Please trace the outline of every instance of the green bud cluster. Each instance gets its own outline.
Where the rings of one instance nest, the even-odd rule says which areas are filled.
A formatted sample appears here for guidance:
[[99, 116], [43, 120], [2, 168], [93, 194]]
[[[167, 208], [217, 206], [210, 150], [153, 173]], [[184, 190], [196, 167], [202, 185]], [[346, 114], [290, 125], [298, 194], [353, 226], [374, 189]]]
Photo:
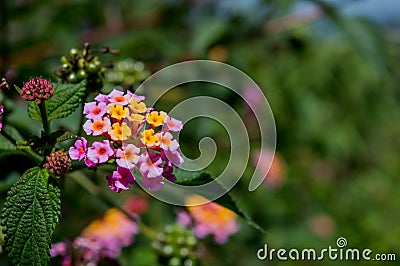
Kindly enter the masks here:
[[156, 240], [153, 242], [152, 246], [158, 255], [159, 261], [161, 265], [176, 266], [193, 266], [198, 265], [197, 252], [197, 244], [198, 242], [192, 231], [177, 224], [165, 226], [164, 231], [159, 233]]
[[102, 79], [108, 67], [112, 67], [112, 64], [104, 65], [100, 60], [100, 55], [109, 53], [110, 54], [114, 54], [118, 52], [112, 51], [106, 46], [102, 49], [96, 52], [90, 48], [90, 44], [85, 43], [84, 48], [81, 50], [74, 48], [70, 49], [67, 55], [62, 56], [60, 60], [61, 64], [55, 72], [56, 75], [61, 78], [64, 83], [69, 83], [73, 84], [78, 83], [85, 79], [87, 80], [89, 88], [94, 91], [99, 90], [102, 86]]
[[105, 78], [106, 82], [111, 84], [113, 86], [117, 85], [122, 86], [125, 90], [130, 89], [135, 85], [145, 80], [149, 76], [150, 72], [146, 70], [143, 63], [139, 61], [136, 61], [132, 59], [127, 59], [116, 62], [114, 65], [114, 68], [109, 70], [105, 73]]

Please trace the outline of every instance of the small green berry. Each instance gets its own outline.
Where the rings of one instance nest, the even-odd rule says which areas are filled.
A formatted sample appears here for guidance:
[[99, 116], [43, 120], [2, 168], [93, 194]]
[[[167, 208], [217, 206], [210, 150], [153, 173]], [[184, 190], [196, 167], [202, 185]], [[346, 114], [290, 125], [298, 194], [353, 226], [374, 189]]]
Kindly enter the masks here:
[[75, 56], [79, 54], [79, 50], [75, 48], [71, 48], [68, 54], [68, 55], [70, 58], [74, 58]]
[[79, 79], [84, 79], [88, 77], [88, 76], [87, 72], [83, 69], [80, 69], [79, 71], [78, 69], [77, 76]]
[[76, 83], [78, 80], [78, 78], [76, 74], [74, 73], [70, 73], [67, 77], [68, 82], [72, 83]]
[[171, 258], [168, 262], [168, 266], [180, 266], [181, 264], [181, 260], [179, 258], [175, 257]]

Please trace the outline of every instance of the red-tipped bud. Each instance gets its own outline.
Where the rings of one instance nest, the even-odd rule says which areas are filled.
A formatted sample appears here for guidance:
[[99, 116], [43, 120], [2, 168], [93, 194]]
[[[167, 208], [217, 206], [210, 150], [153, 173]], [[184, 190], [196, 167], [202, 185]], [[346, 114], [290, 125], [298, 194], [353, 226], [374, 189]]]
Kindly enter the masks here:
[[29, 80], [23, 87], [21, 94], [24, 99], [28, 101], [34, 101], [38, 103], [39, 103], [43, 100], [49, 99], [52, 95], [53, 95], [54, 91], [52, 88], [52, 84], [48, 81], [44, 79], [37, 77]]

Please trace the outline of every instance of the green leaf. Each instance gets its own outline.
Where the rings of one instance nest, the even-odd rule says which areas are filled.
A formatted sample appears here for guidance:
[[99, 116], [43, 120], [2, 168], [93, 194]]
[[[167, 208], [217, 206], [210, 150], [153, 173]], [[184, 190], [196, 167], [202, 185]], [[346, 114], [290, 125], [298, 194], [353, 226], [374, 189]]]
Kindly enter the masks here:
[[[177, 177], [176, 184], [187, 186], [195, 186], [205, 184], [215, 180], [213, 176], [209, 172], [205, 171], [188, 171], [178, 168], [174, 170], [175, 177]], [[252, 219], [239, 205], [236, 199], [229, 191], [222, 196], [216, 199], [215, 202], [222, 206], [226, 207], [234, 212], [244, 219], [245, 219], [248, 224], [263, 233], [265, 233], [265, 230], [252, 220]], [[207, 198], [209, 198], [213, 196], [213, 192], [205, 191], [201, 195]], [[214, 193], [218, 193], [222, 191], [227, 191], [220, 183], [220, 189], [217, 189]]]
[[[49, 121], [54, 119], [63, 118], [68, 116], [72, 114], [79, 106], [85, 94], [86, 88], [86, 81], [84, 80], [78, 84], [53, 84], [54, 89], [55, 91], [53, 95], [50, 99], [46, 100], [46, 106], [47, 116]], [[31, 118], [35, 120], [41, 121], [41, 116], [38, 103], [33, 102], [29, 102], [28, 109], [28, 113]]]
[[47, 265], [50, 259], [50, 251], [51, 237], [60, 215], [60, 189], [55, 185], [49, 181], [49, 175], [47, 170], [36, 167], [25, 172], [20, 179], [11, 189], [8, 193], [2, 212], [2, 226], [5, 236], [6, 248], [5, 248], [10, 260], [13, 265]]
[[20, 134], [17, 129], [8, 125], [5, 125], [0, 133], [0, 151], [15, 151], [16, 149], [16, 145], [8, 139], [5, 136], [1, 135], [2, 132], [5, 133], [16, 142], [17, 141], [21, 141], [24, 139], [23, 138]]
[[11, 151], [16, 150], [16, 146], [10, 141], [6, 138], [4, 136], [0, 135], [0, 152], [3, 151]]
[[14, 86], [15, 90], [20, 94], [22, 90], [21, 88], [15, 85]]

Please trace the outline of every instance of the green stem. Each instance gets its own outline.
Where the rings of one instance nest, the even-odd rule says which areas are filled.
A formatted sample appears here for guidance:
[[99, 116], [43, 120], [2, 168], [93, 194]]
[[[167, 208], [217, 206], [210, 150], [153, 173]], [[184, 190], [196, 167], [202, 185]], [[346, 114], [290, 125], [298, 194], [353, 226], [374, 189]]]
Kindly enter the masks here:
[[153, 240], [157, 238], [157, 232], [153, 230], [142, 222], [140, 220], [138, 217], [134, 216], [125, 210], [118, 204], [107, 195], [103, 192], [88, 178], [84, 175], [81, 175], [77, 173], [70, 173], [69, 176], [76, 182], [93, 195], [99, 198], [105, 203], [111, 207], [116, 208], [127, 216], [131, 220], [136, 223], [139, 228], [140, 232], [147, 237]]
[[45, 101], [41, 101], [39, 104], [40, 114], [41, 112], [41, 117], [43, 125], [45, 135], [48, 136], [50, 135], [50, 125], [47, 116]]

